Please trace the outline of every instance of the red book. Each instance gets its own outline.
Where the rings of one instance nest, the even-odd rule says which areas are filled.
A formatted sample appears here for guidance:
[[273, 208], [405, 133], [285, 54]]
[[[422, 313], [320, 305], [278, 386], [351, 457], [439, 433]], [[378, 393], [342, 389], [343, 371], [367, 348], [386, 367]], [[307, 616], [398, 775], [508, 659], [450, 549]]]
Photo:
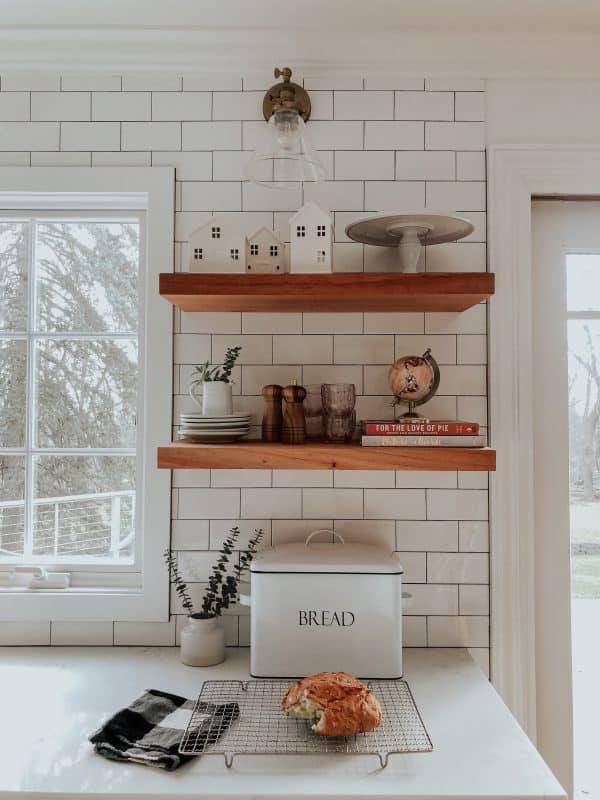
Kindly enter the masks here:
[[397, 421], [383, 420], [363, 420], [363, 433], [367, 435], [428, 436], [461, 436], [468, 435], [475, 436], [479, 434], [480, 424], [460, 421], [440, 421], [420, 419], [406, 419]]

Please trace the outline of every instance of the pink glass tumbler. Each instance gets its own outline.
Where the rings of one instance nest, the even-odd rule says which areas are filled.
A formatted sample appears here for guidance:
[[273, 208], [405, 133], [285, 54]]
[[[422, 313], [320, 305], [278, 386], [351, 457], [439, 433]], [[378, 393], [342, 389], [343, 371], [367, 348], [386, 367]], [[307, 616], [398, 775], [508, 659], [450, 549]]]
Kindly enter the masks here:
[[323, 435], [323, 413], [321, 393], [321, 384], [310, 384], [305, 387], [307, 394], [303, 402], [304, 407], [306, 426], [306, 431], [308, 439], [321, 439]]
[[356, 413], [355, 409], [356, 395], [355, 384], [348, 384], [338, 383], [334, 384], [323, 384], [321, 388], [321, 394], [324, 418], [323, 419], [323, 427], [324, 437], [327, 441], [339, 443], [348, 442], [352, 440], [356, 424]]

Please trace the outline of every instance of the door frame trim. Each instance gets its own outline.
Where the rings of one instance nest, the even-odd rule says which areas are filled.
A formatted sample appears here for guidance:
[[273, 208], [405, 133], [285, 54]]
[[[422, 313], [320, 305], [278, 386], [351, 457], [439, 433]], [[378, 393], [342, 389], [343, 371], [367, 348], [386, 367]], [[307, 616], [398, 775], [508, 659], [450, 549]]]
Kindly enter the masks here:
[[535, 577], [533, 451], [533, 415], [532, 276], [531, 201], [534, 196], [598, 196], [600, 192], [600, 147], [584, 145], [495, 145], [488, 149], [489, 266], [496, 275], [496, 291], [489, 303], [489, 412], [492, 443], [497, 452], [497, 471], [491, 474], [490, 487], [491, 614], [491, 681], [533, 742], [536, 740]]

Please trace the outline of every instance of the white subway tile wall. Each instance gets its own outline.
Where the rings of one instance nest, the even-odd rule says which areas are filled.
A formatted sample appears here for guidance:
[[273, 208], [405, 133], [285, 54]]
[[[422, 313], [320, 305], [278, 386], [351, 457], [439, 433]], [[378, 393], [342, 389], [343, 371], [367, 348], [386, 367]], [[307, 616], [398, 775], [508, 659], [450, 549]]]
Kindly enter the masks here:
[[[418, 206], [462, 212], [475, 223], [475, 232], [465, 240], [428, 250], [421, 264], [429, 271], [486, 270], [485, 84], [478, 80], [392, 76], [310, 77], [305, 82], [314, 105], [308, 131], [325, 164], [330, 179], [321, 185], [291, 184], [280, 192], [246, 183], [240, 175], [262, 127], [261, 96], [271, 81], [268, 72], [241, 76], [154, 74], [101, 75], [12, 73], [0, 76], [0, 165], [173, 166], [176, 170], [176, 270], [187, 270], [189, 233], [214, 212], [229, 212], [248, 234], [264, 224], [289, 242], [288, 219], [306, 199], [316, 201], [331, 210], [335, 227], [334, 268], [337, 272], [392, 269], [394, 253], [353, 243], [345, 237], [344, 227], [362, 213]], [[233, 524], [241, 526], [240, 550], [258, 526], [265, 530], [264, 546], [299, 540], [317, 528], [335, 528], [347, 541], [374, 542], [398, 553], [409, 598], [404, 611], [404, 638], [406, 646], [467, 646], [486, 671], [489, 661], [488, 475], [476, 473], [267, 470], [183, 470], [173, 472], [172, 542], [195, 601], [199, 601], [218, 549]], [[487, 425], [487, 308], [483, 303], [464, 313], [175, 313], [174, 417], [193, 406], [187, 394], [191, 365], [206, 360], [218, 361], [230, 343], [244, 345], [235, 377], [236, 406], [253, 414], [253, 432], [259, 431], [264, 383], [354, 382], [357, 387], [359, 415], [390, 415], [386, 370], [393, 358], [431, 346], [442, 367], [440, 392], [427, 409], [432, 416], [459, 416]], [[178, 596], [172, 591], [170, 622], [58, 622], [2, 623], [0, 644], [176, 645], [184, 618]], [[227, 645], [249, 645], [249, 609], [237, 605], [225, 615]]]

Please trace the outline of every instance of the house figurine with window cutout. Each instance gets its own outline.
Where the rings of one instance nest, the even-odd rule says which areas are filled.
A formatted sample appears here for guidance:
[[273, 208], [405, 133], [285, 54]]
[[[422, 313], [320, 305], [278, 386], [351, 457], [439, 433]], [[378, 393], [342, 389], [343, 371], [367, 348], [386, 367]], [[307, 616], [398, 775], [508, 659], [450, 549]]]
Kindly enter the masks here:
[[190, 272], [231, 273], [240, 273], [245, 271], [246, 239], [233, 221], [224, 215], [218, 215], [212, 217], [191, 234], [189, 243], [190, 259], [189, 266]]
[[332, 225], [330, 215], [314, 203], [308, 202], [295, 214], [290, 219], [290, 273], [330, 273], [332, 269]]
[[247, 239], [246, 268], [247, 272], [256, 274], [283, 273], [285, 269], [285, 245], [273, 232], [262, 226]]

